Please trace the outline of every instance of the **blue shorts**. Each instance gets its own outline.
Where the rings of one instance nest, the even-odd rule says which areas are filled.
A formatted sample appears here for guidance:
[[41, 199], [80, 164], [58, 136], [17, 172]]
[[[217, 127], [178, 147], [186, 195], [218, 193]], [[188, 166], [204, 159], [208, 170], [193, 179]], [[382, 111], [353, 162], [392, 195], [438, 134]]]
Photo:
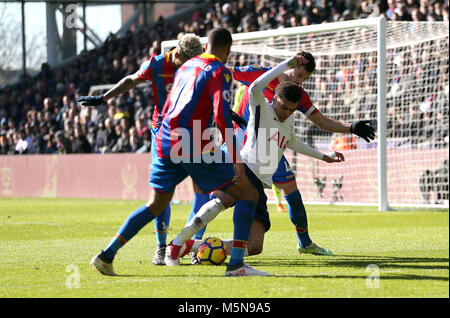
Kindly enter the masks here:
[[184, 180], [188, 176], [190, 176], [203, 193], [209, 193], [216, 190], [224, 190], [233, 184], [235, 175], [234, 168], [232, 163], [206, 163], [202, 162], [198, 163], [190, 162], [186, 162], [174, 163], [171, 158], [160, 158], [157, 156], [153, 156], [149, 183], [150, 186], [157, 191], [169, 193], [174, 192], [176, 186]]
[[283, 155], [280, 161], [277, 169], [272, 178], [273, 183], [287, 183], [295, 180], [295, 176], [291, 167], [289, 163], [286, 159], [284, 155]]

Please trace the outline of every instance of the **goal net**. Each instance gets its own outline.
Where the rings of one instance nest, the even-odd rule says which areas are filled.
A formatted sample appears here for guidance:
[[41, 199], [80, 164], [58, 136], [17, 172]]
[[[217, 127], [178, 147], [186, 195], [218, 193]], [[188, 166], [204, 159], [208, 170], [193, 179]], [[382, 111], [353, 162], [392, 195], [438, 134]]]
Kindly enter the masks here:
[[[448, 63], [449, 31], [447, 22], [404, 22], [386, 21], [380, 17], [367, 19], [233, 35], [232, 53], [228, 61], [229, 66], [256, 64], [272, 66], [301, 51], [311, 52], [316, 58], [316, 72], [302, 85], [315, 107], [327, 117], [342, 121], [370, 120], [377, 129], [377, 138], [369, 143], [354, 135], [332, 133], [318, 128], [301, 113], [296, 112], [296, 133], [301, 140], [323, 151], [339, 150], [346, 156], [346, 162], [338, 164], [329, 164], [296, 154], [288, 150], [285, 154], [297, 177], [298, 186], [305, 202], [344, 204], [377, 205], [383, 209], [389, 206], [425, 206], [448, 207], [449, 201], [448, 177], [449, 139], [449, 76]], [[269, 199], [274, 198], [268, 190]]]

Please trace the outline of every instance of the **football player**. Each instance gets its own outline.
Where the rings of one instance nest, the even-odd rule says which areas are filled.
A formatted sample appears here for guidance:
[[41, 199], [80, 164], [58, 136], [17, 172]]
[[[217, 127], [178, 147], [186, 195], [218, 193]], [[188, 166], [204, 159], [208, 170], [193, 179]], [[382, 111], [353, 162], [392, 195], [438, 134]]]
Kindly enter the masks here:
[[[283, 152], [287, 148], [311, 157], [330, 163], [344, 161], [344, 156], [337, 151], [332, 155], [326, 155], [312, 148], [298, 140], [295, 133], [294, 120], [293, 114], [296, 110], [302, 98], [302, 91], [297, 84], [289, 81], [284, 81], [276, 87], [273, 103], [268, 103], [263, 93], [264, 88], [275, 78], [288, 69], [295, 68], [298, 64], [307, 63], [305, 57], [299, 55], [285, 61], [269, 71], [263, 74], [255, 81], [251, 85], [249, 89], [249, 119], [245, 144], [241, 151], [241, 155], [246, 165], [246, 172], [250, 180], [258, 191], [259, 195], [256, 211], [259, 216], [258, 220], [265, 220], [266, 230], [271, 226], [267, 209], [267, 198], [263, 189], [272, 186], [274, 173], [275, 173], [283, 156]], [[179, 264], [179, 258], [188, 252], [195, 250], [199, 242], [189, 240], [195, 232], [202, 228], [233, 202], [230, 196], [220, 191], [215, 191], [217, 197], [203, 206], [193, 219], [169, 245], [166, 255], [166, 265], [175, 266]], [[303, 212], [297, 207], [289, 210], [290, 219], [296, 227], [299, 242], [305, 239], [305, 228], [307, 228], [307, 221]], [[232, 252], [237, 247], [233, 244], [227, 248]], [[179, 253], [186, 242], [188, 242], [183, 253]], [[292, 203], [291, 197], [287, 196], [287, 201]], [[299, 195], [298, 191], [294, 195]]]

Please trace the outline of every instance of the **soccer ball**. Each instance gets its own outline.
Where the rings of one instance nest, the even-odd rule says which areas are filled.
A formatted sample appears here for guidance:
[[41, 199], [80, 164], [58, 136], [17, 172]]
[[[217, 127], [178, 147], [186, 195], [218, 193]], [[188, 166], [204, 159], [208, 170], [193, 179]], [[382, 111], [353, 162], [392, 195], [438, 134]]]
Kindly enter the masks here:
[[197, 251], [197, 258], [200, 264], [205, 265], [220, 265], [226, 260], [228, 253], [226, 246], [220, 239], [211, 237], [204, 240], [199, 247]]

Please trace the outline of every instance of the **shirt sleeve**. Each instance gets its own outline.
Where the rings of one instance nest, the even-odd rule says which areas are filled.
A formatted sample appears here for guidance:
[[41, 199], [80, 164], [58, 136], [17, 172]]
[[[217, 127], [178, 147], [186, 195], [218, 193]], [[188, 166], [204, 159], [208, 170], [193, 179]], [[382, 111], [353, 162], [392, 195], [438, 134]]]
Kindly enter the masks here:
[[152, 74], [152, 65], [153, 57], [148, 60], [142, 63], [140, 68], [137, 73], [139, 79], [143, 81], [147, 81], [152, 79], [151, 72]]
[[289, 68], [288, 64], [291, 59], [286, 60], [279, 64], [274, 68], [264, 73], [254, 81], [251, 85], [249, 89], [250, 103], [250, 107], [254, 107], [261, 104], [265, 99], [263, 91], [266, 86], [272, 81]]
[[287, 146], [290, 149], [294, 150], [294, 151], [310, 157], [322, 160], [324, 154], [319, 151], [300, 141], [295, 137], [292, 137]]
[[309, 96], [304, 89], [300, 86], [300, 87], [302, 91], [302, 97], [299, 105], [297, 108], [297, 110], [304, 114], [307, 118], [314, 114], [321, 112], [316, 108], [313, 105]]

